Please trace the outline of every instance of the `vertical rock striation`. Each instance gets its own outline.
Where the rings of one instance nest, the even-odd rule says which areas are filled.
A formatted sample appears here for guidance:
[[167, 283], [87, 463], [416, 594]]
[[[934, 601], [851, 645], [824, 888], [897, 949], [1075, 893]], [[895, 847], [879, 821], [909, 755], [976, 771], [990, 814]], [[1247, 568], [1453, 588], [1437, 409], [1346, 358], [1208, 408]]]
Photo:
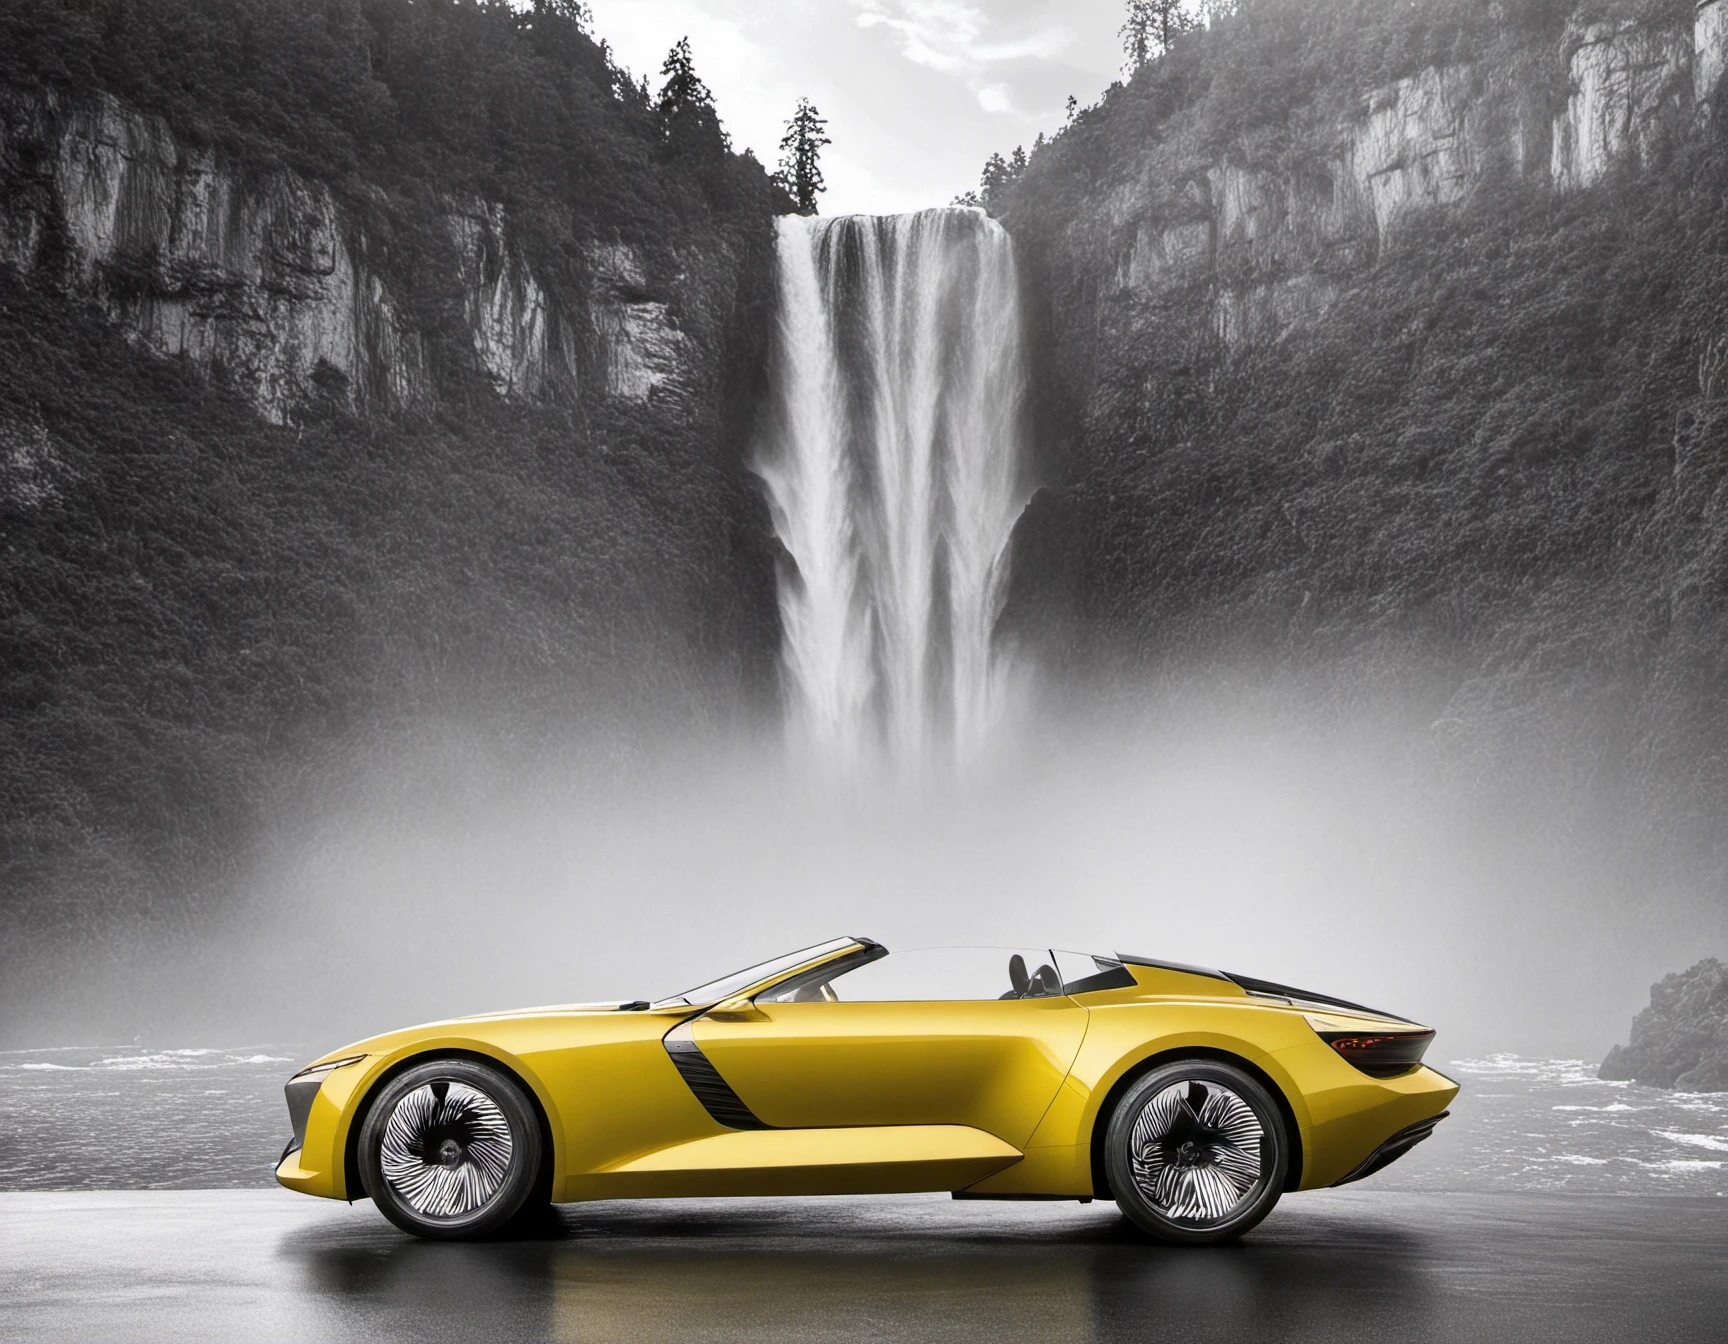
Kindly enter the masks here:
[[[333, 395], [355, 409], [387, 410], [415, 404], [428, 396], [433, 380], [426, 333], [410, 316], [368, 223], [325, 184], [281, 168], [261, 168], [180, 139], [165, 122], [103, 93], [76, 103], [46, 93], [0, 103], [0, 262], [94, 299], [140, 343], [160, 355], [185, 359], [242, 392], [267, 419], [281, 424], [307, 397]], [[471, 197], [444, 203], [449, 287], [459, 291], [473, 369], [504, 397], [574, 399], [587, 391], [635, 403], [691, 380], [694, 351], [672, 314], [671, 295], [654, 293], [639, 246], [598, 244], [579, 263], [593, 278], [588, 292], [557, 292], [533, 269], [500, 204]]]
[[1699, 0], [1694, 23], [1693, 46], [1693, 98], [1700, 110], [1711, 106], [1717, 95], [1728, 60], [1728, 0]]
[[1620, 165], [1648, 161], [1707, 108], [1728, 62], [1728, 0], [1701, 0], [1690, 30], [1645, 20], [1570, 24], [1556, 47], [1503, 64], [1473, 61], [1434, 65], [1372, 90], [1342, 117], [1305, 109], [1287, 125], [1242, 134], [1219, 146], [1174, 117], [1115, 180], [1083, 199], [1064, 201], [1056, 228], [1041, 219], [1052, 206], [1039, 192], [1037, 161], [1002, 213], [1010, 232], [1048, 236], [1038, 260], [1056, 289], [1070, 278], [1098, 304], [1143, 300], [1197, 285], [1207, 289], [1213, 329], [1231, 347], [1270, 337], [1330, 304], [1347, 278], [1372, 264], [1384, 242], [1414, 210], [1457, 203], [1494, 177], [1542, 182], [1561, 192], [1592, 187]]
[[1555, 119], [1550, 175], [1556, 188], [1563, 190], [1588, 186], [1604, 177], [1618, 163], [1645, 160], [1663, 139], [1683, 123], [1694, 98], [1694, 35], [1626, 21], [1618, 24], [1591, 24], [1577, 35], [1569, 63], [1569, 96]]

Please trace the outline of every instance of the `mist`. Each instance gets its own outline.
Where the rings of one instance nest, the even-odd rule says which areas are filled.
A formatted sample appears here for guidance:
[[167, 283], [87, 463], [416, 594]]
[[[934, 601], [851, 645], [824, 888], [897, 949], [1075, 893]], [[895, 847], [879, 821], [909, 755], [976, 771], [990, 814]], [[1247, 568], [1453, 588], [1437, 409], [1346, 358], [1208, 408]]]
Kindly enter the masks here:
[[1707, 874], [1558, 752], [1491, 767], [1436, 739], [1420, 699], [1389, 694], [1328, 710], [1294, 681], [1216, 671], [1202, 678], [1079, 693], [1029, 685], [990, 753], [964, 770], [841, 775], [787, 747], [774, 727], [621, 736], [557, 724], [509, 740], [446, 720], [406, 735], [362, 769], [284, 791], [278, 824], [226, 913], [155, 937], [117, 928], [67, 958], [40, 958], [36, 992], [7, 1014], [6, 1036], [39, 1044], [132, 1037], [216, 1044], [268, 1039], [324, 1048], [410, 1022], [536, 1004], [662, 996], [769, 955], [842, 934], [867, 934], [894, 948], [962, 943], [1119, 951], [1222, 967], [1360, 1001], [1436, 1025], [1439, 1058], [1496, 1050], [1596, 1058], [1622, 1034], [1653, 980], [1726, 932]]

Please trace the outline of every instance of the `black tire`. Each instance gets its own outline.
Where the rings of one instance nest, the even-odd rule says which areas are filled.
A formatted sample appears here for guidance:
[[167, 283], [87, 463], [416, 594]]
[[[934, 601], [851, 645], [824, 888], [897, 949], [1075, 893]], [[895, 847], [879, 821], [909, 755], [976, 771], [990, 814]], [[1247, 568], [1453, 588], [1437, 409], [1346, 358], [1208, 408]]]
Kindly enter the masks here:
[[367, 1113], [359, 1141], [360, 1166], [365, 1189], [383, 1214], [400, 1228], [419, 1237], [446, 1240], [476, 1239], [497, 1233], [545, 1201], [539, 1180], [544, 1147], [536, 1111], [520, 1083], [497, 1067], [466, 1059], [443, 1059], [411, 1067], [388, 1082]]
[[1258, 1224], [1277, 1204], [1289, 1170], [1289, 1140], [1279, 1110], [1264, 1086], [1241, 1068], [1217, 1061], [1197, 1059], [1172, 1062], [1152, 1070], [1131, 1087], [1113, 1114], [1105, 1138], [1106, 1168], [1113, 1196], [1124, 1213], [1140, 1229], [1162, 1242], [1183, 1245], [1212, 1244], [1235, 1239]]

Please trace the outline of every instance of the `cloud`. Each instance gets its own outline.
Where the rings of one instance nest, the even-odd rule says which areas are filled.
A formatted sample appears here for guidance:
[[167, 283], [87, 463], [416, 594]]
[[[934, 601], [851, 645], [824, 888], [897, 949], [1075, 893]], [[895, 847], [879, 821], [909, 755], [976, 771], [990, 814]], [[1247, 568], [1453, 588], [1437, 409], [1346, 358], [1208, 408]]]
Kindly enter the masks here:
[[1026, 32], [998, 37], [992, 30], [998, 26], [982, 9], [966, 0], [854, 0], [859, 28], [883, 28], [894, 35], [906, 60], [952, 78], [967, 88], [985, 111], [993, 113], [1016, 112], [1009, 82], [1002, 75], [1031, 63], [1049, 61], [1074, 44], [1077, 36], [1065, 23], [1036, 23]]
[[983, 13], [971, 4], [949, 0], [853, 0], [861, 12], [856, 19], [860, 28], [885, 27], [897, 35], [907, 59], [945, 74], [961, 74], [978, 67], [978, 61], [970, 53], [988, 23]]

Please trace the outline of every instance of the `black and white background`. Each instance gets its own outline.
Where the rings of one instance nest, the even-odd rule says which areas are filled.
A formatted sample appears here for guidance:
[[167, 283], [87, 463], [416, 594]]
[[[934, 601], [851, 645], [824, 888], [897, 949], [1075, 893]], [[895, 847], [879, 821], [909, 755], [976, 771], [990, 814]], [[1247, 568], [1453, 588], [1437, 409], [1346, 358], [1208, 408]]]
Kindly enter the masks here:
[[[1727, 1159], [1728, 853], [1728, 0], [538, 0], [0, 0], [0, 1265], [0, 1338], [980, 1338], [1029, 1327], [1058, 1338], [1696, 1338], [1720, 1315]], [[282, 1077], [322, 1049], [394, 1024], [518, 1004], [648, 996], [844, 931], [900, 945], [982, 941], [1122, 950], [1239, 969], [1387, 1006], [1440, 1029], [1431, 1058], [1465, 1085], [1452, 1120], [1408, 1160], [1347, 1194], [1293, 1199], [1241, 1249], [1205, 1259], [1136, 1249], [1106, 1206], [976, 1210], [921, 1200], [573, 1211], [543, 1244], [405, 1250], [378, 1220], [276, 1200]]]

